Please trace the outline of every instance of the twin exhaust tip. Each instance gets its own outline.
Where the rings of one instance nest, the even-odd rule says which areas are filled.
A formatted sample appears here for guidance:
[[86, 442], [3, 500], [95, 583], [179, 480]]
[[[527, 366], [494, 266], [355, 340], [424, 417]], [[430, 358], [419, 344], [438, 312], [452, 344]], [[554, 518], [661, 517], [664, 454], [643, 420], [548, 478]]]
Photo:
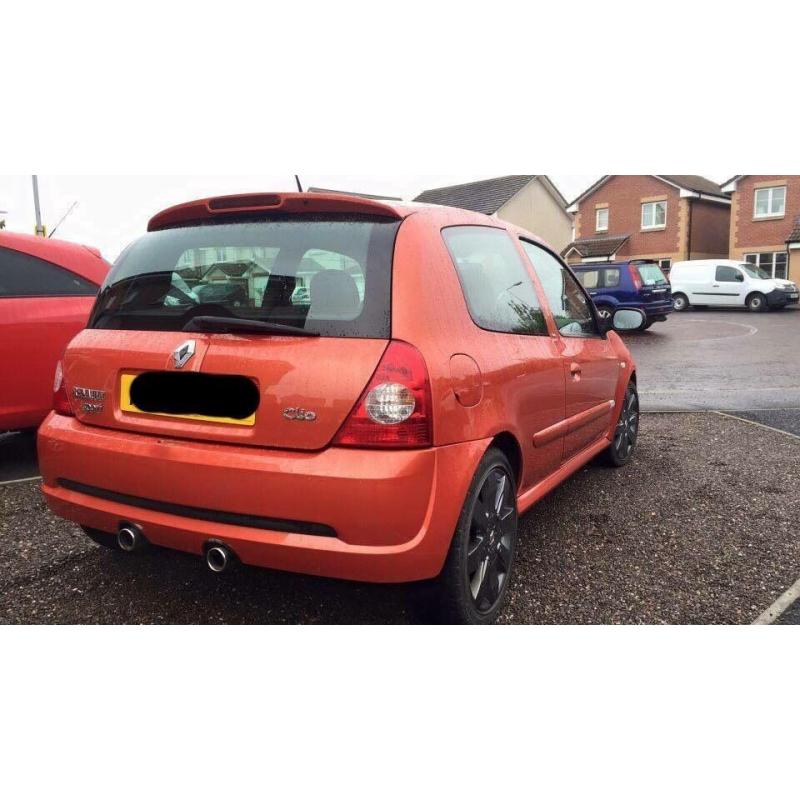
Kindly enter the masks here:
[[[224, 543], [213, 541], [207, 544], [205, 551], [205, 562], [209, 570], [216, 574], [222, 574], [231, 569], [236, 563], [236, 556]], [[121, 523], [117, 535], [117, 543], [120, 549], [127, 553], [137, 552], [145, 547], [148, 543], [140, 527], [130, 523]]]

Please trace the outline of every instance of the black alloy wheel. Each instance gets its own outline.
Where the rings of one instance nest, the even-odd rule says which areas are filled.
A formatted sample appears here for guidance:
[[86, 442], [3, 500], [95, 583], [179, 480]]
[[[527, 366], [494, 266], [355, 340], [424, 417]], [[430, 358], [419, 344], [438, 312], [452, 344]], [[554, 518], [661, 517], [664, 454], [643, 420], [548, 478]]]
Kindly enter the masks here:
[[436, 582], [428, 582], [427, 591], [418, 594], [418, 607], [424, 617], [439, 622], [461, 624], [491, 624], [499, 617], [505, 605], [513, 573], [518, 531], [517, 492], [515, 476], [508, 459], [500, 449], [490, 448], [481, 459], [470, 485], [443, 570]]
[[622, 467], [629, 463], [632, 458], [638, 439], [640, 416], [638, 393], [635, 384], [631, 383], [627, 390], [612, 442], [602, 455], [602, 460], [607, 464], [614, 467]]
[[472, 512], [466, 566], [466, 575], [473, 603], [478, 613], [487, 615], [493, 612], [503, 592], [511, 570], [517, 530], [517, 516], [513, 480], [503, 467], [497, 465], [486, 476], [477, 494]]

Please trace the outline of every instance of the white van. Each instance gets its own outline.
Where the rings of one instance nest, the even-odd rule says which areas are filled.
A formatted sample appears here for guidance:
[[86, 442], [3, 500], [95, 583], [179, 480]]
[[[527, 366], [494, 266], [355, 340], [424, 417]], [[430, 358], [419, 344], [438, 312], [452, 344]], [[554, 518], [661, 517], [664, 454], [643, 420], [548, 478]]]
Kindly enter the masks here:
[[732, 260], [716, 259], [678, 262], [673, 265], [670, 275], [674, 310], [679, 312], [687, 310], [691, 305], [704, 306], [745, 307], [754, 312], [764, 311], [770, 308], [782, 308], [799, 302], [800, 296], [797, 285], [787, 280], [774, 279], [761, 269], [751, 264]]

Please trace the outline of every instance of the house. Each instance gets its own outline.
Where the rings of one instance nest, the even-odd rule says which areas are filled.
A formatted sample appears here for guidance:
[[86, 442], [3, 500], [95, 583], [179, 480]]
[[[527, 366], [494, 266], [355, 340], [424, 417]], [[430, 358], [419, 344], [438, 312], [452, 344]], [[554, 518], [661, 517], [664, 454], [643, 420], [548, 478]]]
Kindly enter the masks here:
[[694, 259], [727, 258], [731, 200], [716, 183], [700, 176], [685, 175], [605, 175], [574, 201], [568, 210], [575, 214], [575, 239], [561, 253], [570, 264], [639, 259], [657, 260], [664, 270], [668, 272], [674, 262]]
[[416, 197], [415, 202], [455, 207], [483, 213], [516, 225], [527, 230], [541, 238], [557, 251], [561, 251], [572, 239], [573, 218], [567, 211], [567, 201], [546, 175], [510, 175], [487, 180], [427, 190]]
[[750, 262], [762, 268], [773, 277], [800, 281], [800, 176], [794, 175], [775, 176], [765, 175], [736, 175], [721, 187], [732, 195], [732, 207], [729, 244], [730, 258]]

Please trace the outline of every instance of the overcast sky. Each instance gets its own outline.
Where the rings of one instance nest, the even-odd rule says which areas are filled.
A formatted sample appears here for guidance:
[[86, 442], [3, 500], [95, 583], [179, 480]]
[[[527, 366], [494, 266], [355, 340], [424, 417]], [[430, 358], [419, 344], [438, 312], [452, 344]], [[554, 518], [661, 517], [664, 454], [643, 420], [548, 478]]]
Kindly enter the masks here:
[[[38, 176], [43, 220], [49, 233], [72, 203], [77, 201], [78, 205], [58, 229], [56, 237], [96, 246], [110, 260], [114, 260], [124, 246], [144, 232], [149, 218], [163, 208], [192, 199], [223, 194], [258, 191], [293, 191], [295, 187], [293, 175], [272, 175], [238, 176]], [[387, 195], [411, 199], [425, 189], [493, 177], [489, 175], [464, 174], [453, 175], [418, 175], [377, 177], [373, 175], [301, 175], [302, 185]], [[6, 219], [6, 230], [34, 233], [35, 219], [30, 175], [0, 176], [0, 218]], [[569, 202], [600, 175], [550, 175]], [[707, 176], [719, 182], [730, 176]]]

